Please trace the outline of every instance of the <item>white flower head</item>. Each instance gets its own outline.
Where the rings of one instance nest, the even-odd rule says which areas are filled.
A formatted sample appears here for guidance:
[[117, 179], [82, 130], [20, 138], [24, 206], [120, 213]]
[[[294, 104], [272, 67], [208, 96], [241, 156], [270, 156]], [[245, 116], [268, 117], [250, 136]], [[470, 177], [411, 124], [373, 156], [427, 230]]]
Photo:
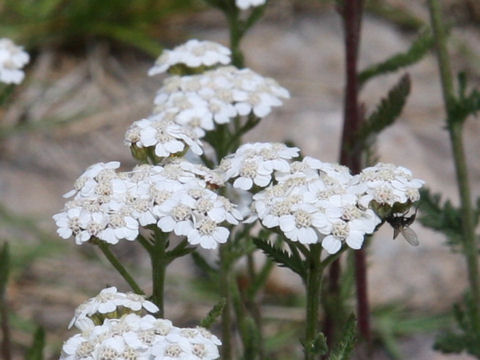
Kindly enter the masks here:
[[22, 69], [29, 61], [29, 54], [24, 51], [22, 47], [15, 45], [12, 40], [5, 38], [0, 38], [0, 82], [8, 84], [18, 84], [22, 82], [25, 76]]
[[403, 167], [384, 163], [379, 163], [376, 165], [365, 169], [353, 179], [353, 184], [357, 187], [357, 191], [362, 194], [362, 204], [367, 207], [373, 201], [380, 206], [386, 206], [390, 208], [396, 205], [407, 205], [418, 201], [420, 197], [419, 190], [423, 185], [424, 181], [419, 179], [413, 178], [411, 171]]
[[338, 252], [344, 244], [354, 249], [358, 249], [362, 246], [364, 235], [373, 233], [376, 227], [381, 221], [372, 210], [362, 207], [360, 203], [361, 197], [350, 184], [352, 178], [347, 168], [334, 164], [325, 163], [313, 158], [308, 157], [300, 162], [290, 163], [289, 169], [273, 173], [277, 184], [271, 185], [253, 196], [252, 210], [264, 226], [268, 228], [278, 227], [288, 240], [305, 244], [320, 243], [327, 252], [332, 254]]
[[245, 10], [251, 7], [257, 7], [265, 4], [266, 2], [266, 0], [235, 0], [236, 6], [241, 9], [244, 10]]
[[187, 127], [175, 123], [167, 119], [162, 114], [158, 114], [133, 123], [127, 131], [125, 137], [125, 143], [129, 146], [135, 146], [138, 148], [144, 148], [153, 147], [155, 155], [158, 157], [163, 158], [182, 153], [189, 147], [194, 154], [201, 155], [203, 152], [202, 145], [194, 131]]
[[197, 68], [201, 66], [211, 67], [215, 65], [225, 65], [230, 63], [231, 59], [231, 51], [226, 47], [220, 44], [210, 41], [200, 41], [196, 39], [192, 39], [172, 50], [165, 50], [156, 61], [154, 66], [150, 69], [148, 74], [151, 76], [165, 72], [170, 68], [176, 65], [182, 64], [190, 68]]
[[84, 328], [86, 323], [95, 323], [91, 320], [95, 315], [95, 321], [103, 320], [95, 325], [103, 325], [104, 315], [116, 312], [117, 317], [133, 312], [138, 313], [144, 310], [150, 313], [155, 313], [159, 311], [158, 307], [150, 301], [146, 300], [144, 296], [131, 293], [126, 293], [118, 292], [115, 286], [103, 289], [97, 296], [89, 299], [75, 310], [75, 314], [68, 327], [70, 329], [73, 325], [80, 329]]
[[179, 124], [191, 127], [200, 137], [204, 136], [206, 131], [210, 131], [214, 128], [214, 124], [225, 124], [238, 116], [247, 116], [251, 114], [258, 118], [262, 118], [268, 115], [273, 107], [282, 105], [282, 99], [289, 98], [289, 92], [280, 86], [273, 79], [265, 78], [248, 69], [238, 69], [232, 66], [227, 66], [208, 71], [198, 75], [181, 76], [173, 76], [165, 80], [164, 85], [157, 93], [155, 100], [156, 107], [154, 112], [171, 119]]
[[272, 181], [272, 175], [274, 171], [283, 172], [290, 172], [290, 160], [298, 156], [300, 150], [295, 147], [289, 147], [280, 143], [254, 143], [252, 144], [245, 144], [239, 147], [235, 153], [226, 157], [221, 161], [220, 168], [225, 174], [225, 180], [234, 179], [233, 186], [243, 190], [249, 190], [255, 185], [261, 187], [266, 187]]
[[76, 243], [80, 245], [93, 239], [103, 241], [110, 244], [116, 244], [121, 240], [133, 241], [137, 239], [141, 227], [156, 224], [164, 233], [173, 232], [179, 236], [185, 236], [192, 245], [199, 245], [204, 248], [213, 249], [227, 240], [230, 232], [224, 223], [236, 225], [244, 218], [234, 204], [224, 197], [217, 194], [215, 190], [225, 185], [223, 175], [219, 170], [212, 170], [200, 164], [195, 164], [179, 158], [167, 159], [165, 166], [139, 165], [129, 172], [115, 172], [112, 168], [119, 164], [97, 164], [91, 167], [81, 176], [74, 189], [69, 195], [75, 195], [74, 199], [66, 203], [63, 211], [53, 216], [58, 228], [57, 233], [63, 238], [67, 239], [73, 236]]
[[146, 360], [156, 359], [161, 360], [169, 359], [174, 360], [214, 360], [219, 358], [218, 346], [222, 344], [215, 336], [203, 328], [189, 329], [176, 328], [168, 319], [157, 319], [150, 315], [140, 316], [132, 312], [118, 319], [105, 319], [102, 325], [98, 325], [68, 339], [63, 345], [60, 360], [78, 360], [82, 359], [99, 360], [127, 360], [131, 359]]

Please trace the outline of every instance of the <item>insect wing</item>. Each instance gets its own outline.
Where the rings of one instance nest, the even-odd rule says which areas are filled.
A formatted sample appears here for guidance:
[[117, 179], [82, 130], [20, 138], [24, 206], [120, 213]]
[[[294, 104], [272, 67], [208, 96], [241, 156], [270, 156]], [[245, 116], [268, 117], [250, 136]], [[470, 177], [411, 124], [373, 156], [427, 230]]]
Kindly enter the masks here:
[[417, 246], [419, 245], [419, 241], [417, 235], [413, 230], [408, 227], [406, 227], [401, 230], [402, 237], [403, 236], [408, 243], [413, 246]]

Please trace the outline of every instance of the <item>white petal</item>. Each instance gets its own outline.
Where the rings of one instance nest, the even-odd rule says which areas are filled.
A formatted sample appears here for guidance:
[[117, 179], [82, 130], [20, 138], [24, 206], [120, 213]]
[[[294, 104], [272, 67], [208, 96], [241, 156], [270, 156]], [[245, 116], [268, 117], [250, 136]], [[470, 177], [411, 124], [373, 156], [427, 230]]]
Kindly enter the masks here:
[[284, 232], [292, 231], [296, 226], [295, 225], [295, 220], [293, 216], [291, 215], [283, 215], [285, 216], [281, 216], [279, 220], [280, 229]]
[[346, 240], [347, 245], [351, 248], [357, 250], [361, 248], [364, 240], [364, 235], [360, 232], [354, 231], [350, 231], [349, 235]]
[[239, 177], [234, 181], [233, 185], [235, 188], [239, 188], [243, 190], [248, 190], [252, 187], [253, 183], [252, 179], [243, 177]]
[[334, 254], [338, 252], [341, 248], [341, 241], [337, 239], [333, 236], [329, 235], [322, 240], [322, 247], [330, 254]]

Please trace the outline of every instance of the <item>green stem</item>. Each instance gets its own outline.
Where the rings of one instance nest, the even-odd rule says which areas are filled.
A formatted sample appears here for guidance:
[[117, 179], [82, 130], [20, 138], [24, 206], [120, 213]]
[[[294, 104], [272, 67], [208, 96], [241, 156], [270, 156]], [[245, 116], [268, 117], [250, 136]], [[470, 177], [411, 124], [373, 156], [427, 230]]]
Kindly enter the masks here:
[[443, 24], [440, 5], [437, 0], [429, 0], [428, 2], [437, 51], [437, 57], [442, 86], [443, 95], [447, 117], [447, 123], [453, 152], [457, 182], [461, 205], [463, 241], [463, 249], [467, 263], [470, 286], [473, 299], [473, 310], [475, 318], [473, 322], [477, 332], [480, 331], [480, 282], [478, 268], [478, 262], [474, 220], [471, 198], [468, 170], [463, 142], [463, 124], [465, 119], [453, 118], [454, 110], [456, 102], [449, 57], [446, 42], [447, 38], [444, 24]]
[[433, 29], [439, 69], [442, 88], [442, 94], [444, 99], [447, 115], [455, 105], [455, 99], [453, 82], [450, 61], [447, 48], [447, 33], [442, 20], [441, 10], [439, 2], [436, 0], [428, 0], [429, 12], [430, 10], [431, 24]]
[[230, 46], [232, 53], [232, 63], [235, 67], [240, 68], [244, 68], [244, 58], [242, 52], [240, 48], [240, 43], [244, 33], [242, 29], [242, 25], [239, 18], [239, 12], [238, 7], [234, 6], [229, 8], [229, 12], [224, 15], [226, 15], [229, 27], [230, 39]]
[[220, 288], [222, 293], [221, 295], [225, 300], [225, 304], [222, 316], [222, 339], [221, 358], [224, 360], [232, 360], [232, 321], [231, 316], [232, 300], [231, 295], [229, 290], [230, 276], [231, 271], [228, 256], [229, 251], [228, 242], [225, 244], [220, 246]]
[[312, 351], [312, 347], [319, 330], [319, 312], [320, 296], [321, 278], [323, 267], [320, 261], [321, 250], [322, 250], [321, 244], [312, 244], [310, 247], [310, 253], [307, 259], [308, 269], [307, 267], [306, 290], [307, 295], [306, 316], [305, 349], [305, 360], [313, 360], [318, 357]]
[[155, 230], [155, 243], [153, 247], [153, 251], [151, 253], [152, 275], [153, 289], [152, 300], [159, 308], [159, 316], [164, 318], [164, 293], [165, 279], [167, 260], [166, 255], [167, 239], [167, 235], [158, 230]]
[[243, 347], [243, 359], [255, 360], [259, 358], [262, 339], [259, 327], [254, 317], [247, 312], [242, 295], [241, 295], [236, 281], [229, 281], [230, 288], [230, 292], [232, 299], [233, 310], [234, 310]]
[[111, 251], [108, 244], [102, 241], [97, 241], [97, 245], [103, 253], [107, 259], [129, 285], [133, 291], [137, 294], [144, 295], [144, 293], [136, 282], [126, 269]]

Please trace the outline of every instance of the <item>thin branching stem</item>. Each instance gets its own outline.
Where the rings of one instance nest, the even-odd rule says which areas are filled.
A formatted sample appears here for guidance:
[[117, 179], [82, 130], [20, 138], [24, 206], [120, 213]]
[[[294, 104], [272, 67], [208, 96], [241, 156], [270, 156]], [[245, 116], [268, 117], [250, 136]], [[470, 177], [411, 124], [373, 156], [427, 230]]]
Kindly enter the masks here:
[[225, 304], [222, 315], [222, 339], [221, 358], [225, 360], [232, 360], [232, 320], [231, 316], [232, 300], [229, 288], [231, 270], [229, 260], [228, 241], [225, 245], [220, 245], [220, 287], [221, 295], [225, 300]]
[[[362, 118], [358, 101], [359, 82], [358, 79], [358, 55], [360, 44], [361, 27], [364, 4], [363, 0], [345, 0], [340, 7], [340, 11], [343, 21], [345, 41], [346, 61], [345, 69], [346, 73], [346, 81], [344, 107], [344, 122], [342, 136], [340, 158], [340, 163], [349, 167], [353, 174], [361, 172], [361, 152], [351, 150], [355, 148], [356, 134], [361, 126]], [[357, 308], [358, 325], [361, 336], [370, 344], [370, 330], [369, 309], [367, 285], [366, 252], [363, 248], [355, 253], [355, 264]], [[332, 265], [330, 272], [330, 278], [329, 291], [339, 292], [339, 287], [338, 283], [340, 272], [340, 265], [338, 261]], [[327, 337], [334, 335], [333, 322], [328, 317], [332, 316], [327, 312], [327, 324], [332, 328], [326, 328]], [[338, 294], [332, 294], [333, 297]]]
[[164, 318], [164, 289], [165, 283], [166, 267], [168, 263], [166, 256], [167, 240], [167, 235], [157, 229], [155, 232], [155, 243], [153, 247], [153, 251], [151, 253], [152, 275], [153, 289], [152, 300], [159, 308], [159, 316]]
[[102, 241], [97, 241], [97, 245], [110, 263], [124, 279], [129, 285], [133, 291], [137, 294], [144, 295], [144, 293], [136, 282], [126, 269], [117, 258], [111, 251], [108, 244]]
[[306, 258], [307, 264], [306, 293], [307, 298], [306, 311], [305, 345], [305, 360], [313, 360], [318, 358], [312, 350], [314, 342], [319, 330], [319, 315], [320, 293], [322, 273], [323, 267], [320, 260], [321, 251], [322, 249], [321, 244], [312, 244], [310, 247], [310, 252], [307, 259]]
[[456, 103], [450, 63], [447, 47], [447, 32], [443, 23], [440, 4], [437, 0], [429, 0], [428, 3], [432, 26], [434, 32], [438, 63], [442, 86], [442, 90], [447, 116], [447, 126], [451, 140], [457, 181], [461, 205], [463, 241], [463, 249], [467, 263], [470, 286], [473, 299], [472, 305], [475, 318], [472, 322], [477, 332], [480, 331], [480, 282], [478, 268], [478, 250], [476, 244], [474, 218], [474, 214], [472, 208], [470, 187], [468, 174], [468, 170], [463, 142], [463, 126], [465, 118], [456, 118], [454, 114]]

